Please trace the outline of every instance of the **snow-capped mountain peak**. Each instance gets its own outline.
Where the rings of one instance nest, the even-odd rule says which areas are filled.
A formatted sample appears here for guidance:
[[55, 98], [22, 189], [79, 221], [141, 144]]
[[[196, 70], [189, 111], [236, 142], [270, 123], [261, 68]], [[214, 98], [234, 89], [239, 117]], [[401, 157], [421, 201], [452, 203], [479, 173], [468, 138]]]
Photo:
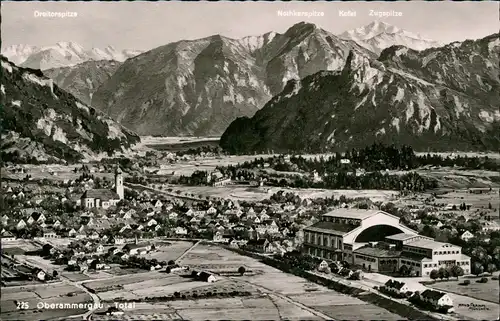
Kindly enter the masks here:
[[354, 41], [366, 48], [378, 54], [384, 49], [394, 45], [402, 45], [415, 50], [423, 50], [432, 47], [440, 46], [441, 44], [435, 41], [425, 38], [420, 35], [402, 29], [382, 21], [373, 21], [373, 22], [365, 26], [352, 30], [347, 31], [339, 35], [340, 38]]
[[36, 46], [27, 45], [23, 44], [18, 44], [20, 45], [12, 45], [5, 48], [2, 48], [2, 54], [15, 64], [18, 65], [24, 61], [32, 54], [40, 50], [41, 49]]
[[118, 50], [112, 46], [108, 46], [103, 49], [97, 48], [86, 49], [81, 45], [75, 42], [67, 41], [60, 41], [55, 44], [41, 47], [22, 45], [13, 45], [3, 49], [2, 54], [17, 65], [37, 69], [45, 70], [53, 68], [66, 67], [73, 66], [88, 61], [111, 60], [124, 61], [141, 53], [143, 51], [126, 49], [124, 50]]
[[395, 34], [401, 32], [401, 30], [394, 26], [387, 23], [378, 21], [375, 21], [366, 26], [356, 29], [357, 34], [361, 40], [366, 40], [374, 37], [384, 33], [389, 34]]

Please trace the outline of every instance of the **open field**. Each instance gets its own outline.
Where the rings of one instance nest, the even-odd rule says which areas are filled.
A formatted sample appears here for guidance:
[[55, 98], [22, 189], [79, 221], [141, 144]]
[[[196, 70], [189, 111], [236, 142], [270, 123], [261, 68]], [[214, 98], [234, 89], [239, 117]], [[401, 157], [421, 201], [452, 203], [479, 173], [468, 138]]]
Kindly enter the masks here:
[[145, 273], [119, 277], [115, 277], [111, 279], [88, 282], [84, 285], [88, 288], [94, 290], [103, 301], [138, 300], [147, 297], [160, 297], [172, 295], [177, 291], [187, 295], [195, 291], [199, 294], [216, 291], [221, 292], [230, 292], [235, 291], [252, 290], [250, 287], [237, 284], [232, 280], [226, 279], [212, 284], [195, 280], [175, 273], [168, 274], [164, 272], [147, 272]]
[[391, 200], [398, 195], [399, 192], [387, 190], [339, 190], [317, 189], [302, 189], [294, 188], [272, 187], [266, 187], [265, 189], [254, 187], [250, 187], [247, 185], [234, 185], [218, 187], [204, 186], [181, 186], [173, 185], [168, 187], [190, 194], [222, 198], [251, 201], [260, 201], [264, 199], [268, 199], [271, 195], [281, 190], [298, 194], [302, 198], [314, 198], [329, 197], [333, 196], [338, 198], [342, 195], [348, 198], [368, 198], [375, 202], [382, 201], [382, 202]]
[[69, 238], [50, 239], [50, 238], [48, 239], [44, 239], [43, 243], [47, 243], [58, 249], [62, 249], [66, 248], [70, 245], [73, 240]]
[[[271, 296], [260, 296], [240, 298], [211, 299], [199, 300], [184, 300], [166, 303], [137, 303], [133, 310], [126, 310], [126, 315], [115, 318], [118, 320], [176, 320], [183, 319], [196, 321], [209, 320], [292, 320], [322, 320], [309, 312], [301, 309], [279, 298]], [[105, 317], [96, 316], [92, 318], [95, 320], [105, 320]]]
[[[11, 288], [1, 288], [1, 312], [0, 316], [2, 320], [46, 320], [54, 318], [64, 317], [84, 313], [88, 309], [48, 309], [37, 307], [38, 304], [43, 303], [69, 304], [92, 303], [91, 297], [76, 287], [66, 284], [43, 284], [45, 285], [30, 286]], [[20, 310], [14, 301], [23, 302], [24, 310]]]
[[[448, 293], [454, 304], [455, 312], [460, 315], [474, 320], [497, 320], [500, 312], [500, 306], [498, 303], [494, 303], [476, 299], [471, 297], [467, 297], [462, 295], [458, 295], [454, 293], [448, 292]], [[497, 285], [495, 292], [499, 293], [498, 292], [498, 287]]]
[[169, 143], [162, 143], [146, 144], [147, 147], [160, 151], [174, 152], [185, 151], [202, 147], [219, 147], [219, 139], [207, 139], [207, 140], [179, 142]]
[[65, 266], [57, 265], [53, 264], [50, 260], [45, 259], [42, 257], [35, 255], [16, 255], [15, 258], [19, 261], [33, 267], [38, 267], [47, 272], [52, 273], [52, 271], [57, 270], [58, 272], [63, 271], [64, 267]]
[[88, 276], [82, 273], [78, 272], [62, 272], [61, 275], [69, 280], [74, 282], [90, 280], [91, 278]]
[[[364, 302], [358, 299], [339, 293], [296, 276], [284, 273], [272, 267], [266, 265], [252, 258], [242, 256], [225, 249], [211, 245], [198, 245], [187, 254], [182, 260], [182, 264], [195, 267], [206, 266], [211, 270], [217, 270], [218, 265], [227, 271], [231, 266], [234, 271], [240, 266], [244, 266], [252, 270], [258, 270], [262, 272], [251, 276], [235, 277], [231, 278], [240, 283], [250, 285], [266, 293], [271, 297], [277, 298], [284, 302], [284, 306], [291, 305], [300, 310], [305, 311], [298, 307], [302, 305], [323, 313], [334, 319], [374, 319], [388, 319], [395, 320], [401, 317], [376, 306]], [[347, 305], [356, 305], [356, 309], [340, 308]], [[338, 306], [338, 309], [328, 308], [332, 306]], [[299, 319], [306, 316], [290, 317]], [[289, 318], [283, 316], [287, 312], [283, 312], [282, 318]], [[267, 317], [273, 319], [277, 317]]]
[[161, 164], [162, 171], [169, 172], [175, 171], [175, 175], [183, 175], [187, 176], [192, 174], [195, 170], [212, 171], [218, 166], [222, 166], [235, 165], [247, 161], [251, 161], [257, 158], [268, 158], [273, 155], [237, 155], [239, 156], [231, 155], [226, 156], [218, 157], [210, 157], [200, 158], [196, 160], [184, 161], [180, 161], [171, 164], [166, 161], [163, 165], [161, 160], [157, 161]]
[[467, 296], [481, 300], [489, 301], [495, 303], [500, 302], [499, 290], [499, 286], [498, 281], [494, 280], [490, 278], [487, 283], [475, 283], [476, 279], [470, 279], [471, 283], [466, 286], [458, 284], [464, 281], [462, 280], [458, 281], [454, 280], [443, 282], [437, 282], [433, 284], [428, 286], [442, 291], [454, 293]]
[[[8, 171], [8, 168], [1, 168], [1, 174], [13, 179], [22, 180], [27, 174], [31, 175], [32, 179], [47, 179], [52, 181], [56, 181], [73, 180], [78, 178], [81, 174], [80, 172], [76, 172], [72, 171], [76, 168], [80, 168], [82, 166], [74, 165], [37, 165], [27, 164], [22, 166], [25, 169], [25, 173], [13, 173]], [[104, 173], [96, 172], [91, 175], [102, 178], [112, 179], [114, 174], [110, 172], [111, 173]], [[61, 190], [64, 192], [64, 189]]]
[[145, 258], [151, 259], [155, 258], [159, 261], [165, 261], [174, 260], [174, 261], [193, 245], [193, 242], [185, 241], [169, 241], [170, 244], [166, 245], [159, 244], [156, 251], [144, 255]]
[[141, 136], [141, 143], [148, 145], [152, 145], [173, 144], [177, 144], [197, 142], [216, 141], [218, 142], [220, 138], [218, 137], [199, 137], [195, 136], [175, 137], [159, 137], [145, 136]]
[[[461, 211], [459, 210], [446, 210], [443, 208], [434, 212], [439, 215], [455, 214], [457, 217], [463, 215], [467, 218], [475, 218], [480, 212], [482, 216], [489, 215], [498, 218], [498, 209], [500, 206], [500, 200], [498, 196], [498, 188], [492, 188], [492, 192], [487, 192], [480, 194], [469, 193], [468, 189], [441, 189], [436, 191], [436, 197], [433, 202], [437, 204], [454, 205], [458, 206], [463, 203], [471, 205], [470, 210]], [[392, 202], [399, 206], [413, 206], [422, 207], [425, 203], [425, 199], [433, 197], [431, 192], [424, 192], [400, 198]], [[492, 205], [492, 210], [487, 209], [490, 202]]]
[[416, 172], [425, 177], [433, 178], [437, 180], [440, 187], [451, 188], [463, 188], [486, 187], [500, 187], [500, 173], [492, 171], [478, 170], [467, 170], [465, 169], [461, 170], [450, 168], [439, 168], [441, 169], [427, 170], [417, 170]]
[[[30, 240], [20, 239], [15, 239], [17, 240], [9, 241], [3, 241], [1, 242], [2, 248], [2, 252], [4, 252], [9, 255], [10, 255], [9, 250], [11, 250], [17, 252], [21, 251], [22, 252], [28, 252], [40, 250], [41, 248], [38, 244]], [[19, 254], [17, 253], [11, 253], [14, 254]]]
[[500, 204], [500, 200], [498, 196], [498, 188], [492, 188], [492, 191], [481, 194], [470, 193], [466, 190], [455, 190], [447, 191], [446, 193], [437, 195], [436, 200], [437, 203], [454, 204], [458, 205], [464, 202], [468, 204], [472, 205], [471, 209], [487, 209], [490, 202], [493, 208], [499, 209]]

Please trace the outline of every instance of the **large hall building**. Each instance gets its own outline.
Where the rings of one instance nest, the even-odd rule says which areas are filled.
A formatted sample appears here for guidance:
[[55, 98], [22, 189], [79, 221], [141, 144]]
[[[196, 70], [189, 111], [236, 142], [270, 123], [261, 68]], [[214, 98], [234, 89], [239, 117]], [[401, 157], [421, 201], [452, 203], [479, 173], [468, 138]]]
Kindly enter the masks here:
[[451, 265], [460, 265], [466, 274], [470, 273], [470, 257], [462, 254], [459, 246], [435, 241], [431, 238], [420, 235], [415, 231], [401, 224], [399, 218], [383, 211], [377, 210], [347, 209], [338, 209], [323, 215], [320, 221], [304, 229], [304, 251], [308, 254], [328, 260], [343, 261], [363, 267], [374, 272], [394, 272], [398, 270], [404, 265], [415, 272], [416, 276], [428, 276], [432, 270]]

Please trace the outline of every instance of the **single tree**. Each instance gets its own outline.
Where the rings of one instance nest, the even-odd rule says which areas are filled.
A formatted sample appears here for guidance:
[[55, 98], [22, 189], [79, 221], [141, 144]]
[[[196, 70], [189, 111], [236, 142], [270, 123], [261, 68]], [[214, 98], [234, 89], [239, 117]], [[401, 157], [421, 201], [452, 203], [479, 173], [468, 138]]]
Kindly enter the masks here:
[[482, 264], [478, 262], [475, 262], [473, 266], [472, 273], [477, 276], [483, 273], [484, 272], [484, 268]]
[[493, 271], [494, 273], [497, 269], [496, 265], [493, 263], [489, 263], [486, 267], [486, 271], [491, 274], [493, 274]]
[[238, 268], [238, 272], [242, 277], [246, 271], [245, 267], [241, 266]]
[[444, 267], [441, 267], [438, 271], [439, 278], [442, 280], [445, 278], [449, 277], [448, 272]]
[[464, 275], [464, 271], [461, 267], [457, 265], [453, 265], [450, 271], [451, 276], [458, 278], [456, 279], [458, 280], [460, 276], [462, 276]]
[[402, 265], [399, 270], [399, 274], [404, 276], [408, 274], [408, 267], [406, 265]]

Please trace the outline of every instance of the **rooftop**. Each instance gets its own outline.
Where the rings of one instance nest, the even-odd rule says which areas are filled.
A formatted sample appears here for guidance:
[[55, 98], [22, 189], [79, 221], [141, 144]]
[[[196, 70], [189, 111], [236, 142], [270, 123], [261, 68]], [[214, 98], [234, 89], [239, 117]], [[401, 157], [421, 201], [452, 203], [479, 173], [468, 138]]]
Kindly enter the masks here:
[[417, 235], [404, 233], [399, 233], [394, 235], [388, 236], [387, 235], [386, 239], [400, 241], [404, 241], [412, 238], [419, 235]]
[[310, 226], [305, 228], [304, 230], [311, 231], [327, 233], [340, 235], [344, 235], [350, 232], [359, 227], [359, 226], [350, 225], [324, 221], [320, 221]]
[[385, 286], [392, 288], [394, 288], [400, 290], [405, 284], [404, 282], [400, 282], [396, 280], [390, 279], [385, 284]]
[[379, 210], [374, 210], [354, 209], [337, 209], [332, 211], [325, 214], [324, 215], [324, 216], [333, 217], [364, 220], [379, 213], [390, 215], [390, 214], [384, 212]]
[[426, 255], [410, 252], [403, 251], [401, 254], [401, 258], [404, 259], [408, 259], [410, 260], [422, 262], [422, 260], [429, 259]]
[[412, 241], [406, 244], [406, 246], [410, 246], [415, 247], [427, 249], [435, 249], [443, 247], [444, 245], [448, 245], [448, 243], [444, 243], [432, 240], [428, 240], [420, 239], [418, 240]]
[[402, 251], [398, 251], [386, 249], [375, 247], [365, 246], [367, 247], [362, 247], [353, 251], [356, 254], [361, 254], [380, 258], [399, 257]]
[[422, 297], [429, 298], [434, 300], [438, 300], [445, 295], [446, 295], [446, 293], [438, 291], [428, 289], [424, 291], [421, 294]]
[[93, 190], [88, 190], [83, 193], [82, 198], [91, 198], [100, 199], [101, 201], [105, 201], [112, 200], [110, 199], [116, 200], [120, 198], [117, 193], [111, 190], [105, 189], [91, 189]]

